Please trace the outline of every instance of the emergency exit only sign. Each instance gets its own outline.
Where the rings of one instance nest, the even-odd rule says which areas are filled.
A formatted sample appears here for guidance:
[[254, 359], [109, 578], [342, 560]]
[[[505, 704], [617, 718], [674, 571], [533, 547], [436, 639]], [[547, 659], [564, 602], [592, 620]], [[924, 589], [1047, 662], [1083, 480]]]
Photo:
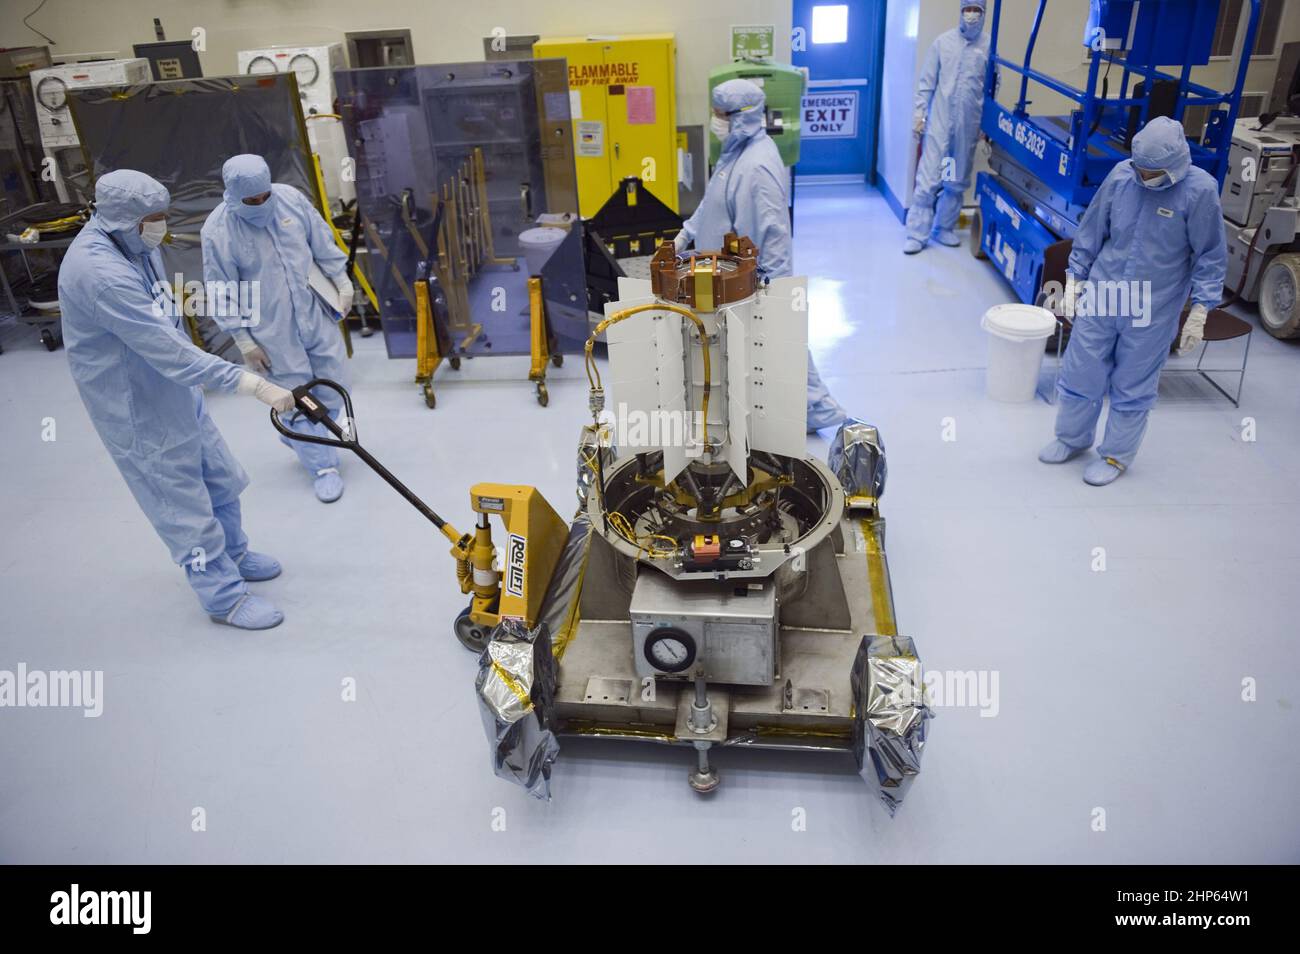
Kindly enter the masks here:
[[802, 98], [802, 120], [800, 133], [802, 138], [853, 138], [857, 136], [858, 120], [858, 91], [809, 93]]

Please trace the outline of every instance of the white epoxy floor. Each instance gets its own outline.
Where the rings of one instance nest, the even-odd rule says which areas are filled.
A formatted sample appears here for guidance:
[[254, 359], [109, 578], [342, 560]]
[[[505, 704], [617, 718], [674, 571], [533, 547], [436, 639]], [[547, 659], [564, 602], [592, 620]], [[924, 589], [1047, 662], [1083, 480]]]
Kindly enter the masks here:
[[[452, 638], [449, 623], [462, 604], [442, 537], [357, 460], [345, 461], [346, 496], [325, 508], [254, 401], [213, 396], [212, 413], [253, 479], [243, 504], [253, 545], [282, 559], [284, 576], [256, 588], [281, 604], [285, 625], [250, 635], [208, 623], [108, 458], [74, 392], [63, 353], [48, 354], [26, 327], [0, 325], [0, 597], [0, 669], [103, 669], [104, 712], [95, 720], [68, 709], [0, 709], [0, 862], [437, 861], [441, 860], [894, 862], [1067, 861], [1089, 862], [1300, 861], [1300, 670], [1294, 589], [1300, 574], [1300, 346], [1256, 333], [1240, 411], [1191, 376], [1166, 376], [1143, 451], [1132, 471], [1108, 489], [1084, 486], [1081, 461], [1050, 469], [1034, 459], [1051, 435], [1052, 407], [995, 405], [983, 396], [983, 309], [1010, 296], [990, 266], [955, 248], [901, 256], [902, 230], [880, 197], [857, 186], [800, 188], [795, 270], [811, 276], [815, 349], [824, 376], [845, 406], [881, 427], [888, 449], [888, 546], [901, 631], [914, 637], [928, 669], [997, 679], [996, 707], [940, 705], [920, 776], [898, 816], [890, 821], [845, 758], [723, 751], [723, 787], [704, 801], [686, 787], [687, 751], [598, 741], [565, 742], [547, 805], [493, 776], [472, 688], [476, 662]], [[550, 408], [537, 407], [521, 359], [480, 359], [443, 378], [437, 411], [427, 411], [412, 382], [413, 362], [388, 362], [379, 337], [359, 341], [353, 369], [359, 429], [367, 447], [456, 524], [470, 525], [467, 488], [479, 479], [536, 484], [565, 515], [573, 499], [573, 446], [585, 415], [586, 385], [577, 359], [552, 376]], [[341, 701], [342, 682], [356, 679], [358, 701]], [[57, 441], [41, 441], [44, 419], [56, 420]], [[194, 809], [204, 809], [207, 831], [192, 831]], [[1255, 441], [1242, 439], [1245, 417], [1255, 419]], [[1105, 548], [1106, 570], [1094, 572], [1095, 548]], [[1243, 680], [1254, 680], [1255, 701], [1243, 701]]]

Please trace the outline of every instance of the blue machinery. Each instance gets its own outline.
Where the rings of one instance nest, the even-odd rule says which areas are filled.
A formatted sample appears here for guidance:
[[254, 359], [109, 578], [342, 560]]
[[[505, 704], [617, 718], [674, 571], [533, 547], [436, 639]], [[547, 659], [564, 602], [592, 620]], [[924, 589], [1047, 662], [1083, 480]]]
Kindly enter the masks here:
[[[1190, 81], [1192, 68], [1209, 63], [1219, 6], [1215, 0], [1092, 0], [1082, 43], [1092, 49], [1086, 89], [1077, 89], [1030, 66], [1048, 0], [1039, 0], [1022, 65], [998, 55], [1001, 0], [995, 0], [981, 130], [992, 142], [991, 172], [981, 172], [977, 179], [981, 251], [991, 258], [1024, 303], [1038, 300], [1047, 248], [1072, 237], [1084, 210], [1113, 165], [1128, 158], [1131, 138], [1152, 116], [1167, 115], [1181, 121], [1189, 107], [1209, 107], [1202, 141], [1190, 143], [1193, 162], [1222, 181], [1228, 165], [1231, 137], [1259, 22], [1261, 0], [1249, 0], [1250, 15], [1234, 86], [1225, 93]], [[1030, 80], [1078, 104], [1067, 116], [1028, 114]], [[995, 101], [1000, 69], [1020, 76], [1019, 98], [1011, 109]], [[1117, 97], [1109, 97], [1112, 67], [1120, 71]], [[1159, 64], [1176, 64], [1177, 73], [1160, 71]]]

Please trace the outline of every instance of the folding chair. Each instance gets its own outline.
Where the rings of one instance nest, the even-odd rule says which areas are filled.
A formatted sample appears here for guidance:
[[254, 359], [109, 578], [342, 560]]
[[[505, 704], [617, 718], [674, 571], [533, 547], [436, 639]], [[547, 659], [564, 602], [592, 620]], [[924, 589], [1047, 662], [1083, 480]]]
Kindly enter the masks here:
[[[1204, 340], [1194, 369], [1166, 369], [1165, 373], [1198, 373], [1225, 397], [1238, 407], [1248, 363], [1251, 337], [1254, 328], [1247, 322], [1220, 308], [1209, 310], [1204, 331]], [[1234, 340], [1244, 336], [1246, 340], [1242, 362], [1239, 368], [1204, 368], [1203, 363], [1210, 343]], [[1231, 394], [1211, 377], [1212, 373], [1234, 374], [1238, 376], [1238, 383], [1235, 394]], [[1186, 311], [1180, 320], [1178, 339], [1187, 315]]]

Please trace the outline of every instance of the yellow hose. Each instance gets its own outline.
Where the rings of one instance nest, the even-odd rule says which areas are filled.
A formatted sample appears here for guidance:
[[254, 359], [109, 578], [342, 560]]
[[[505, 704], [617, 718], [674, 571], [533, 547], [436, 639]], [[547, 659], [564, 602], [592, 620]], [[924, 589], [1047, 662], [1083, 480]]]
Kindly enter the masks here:
[[702, 397], [703, 433], [702, 438], [706, 450], [708, 446], [708, 429], [707, 419], [709, 404], [711, 381], [710, 351], [707, 334], [703, 321], [690, 309], [677, 305], [665, 303], [655, 303], [636, 306], [613, 313], [598, 324], [585, 344], [585, 364], [590, 386], [594, 389], [602, 387], [599, 371], [594, 362], [593, 349], [597, 337], [611, 325], [637, 314], [649, 311], [669, 311], [682, 315], [694, 323], [698, 331], [702, 346], [703, 368], [704, 379]]

